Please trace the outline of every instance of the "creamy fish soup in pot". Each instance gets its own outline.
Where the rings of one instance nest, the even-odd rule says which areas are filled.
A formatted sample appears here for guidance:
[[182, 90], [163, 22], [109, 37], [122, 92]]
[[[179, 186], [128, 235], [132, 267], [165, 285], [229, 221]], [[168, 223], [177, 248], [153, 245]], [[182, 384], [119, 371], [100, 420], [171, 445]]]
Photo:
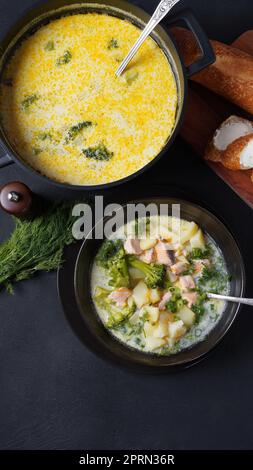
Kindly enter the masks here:
[[155, 158], [169, 140], [174, 128], [178, 103], [177, 85], [172, 68], [164, 52], [152, 38], [147, 39], [136, 57], [119, 79], [115, 74], [116, 69], [140, 34], [139, 28], [130, 22], [106, 14], [88, 13], [86, 14], [75, 14], [55, 19], [40, 28], [21, 43], [4, 68], [0, 89], [0, 107], [2, 126], [9, 141], [20, 157], [33, 168], [49, 178], [61, 183], [69, 183], [75, 185], [93, 185], [104, 184], [119, 180], [136, 172]]

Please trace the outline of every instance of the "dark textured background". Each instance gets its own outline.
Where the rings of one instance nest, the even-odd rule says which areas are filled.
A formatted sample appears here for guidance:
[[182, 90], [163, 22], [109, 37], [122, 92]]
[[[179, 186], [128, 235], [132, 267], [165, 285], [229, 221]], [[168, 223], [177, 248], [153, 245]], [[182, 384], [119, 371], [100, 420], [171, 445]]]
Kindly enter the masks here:
[[[67, 323], [57, 297], [55, 274], [48, 274], [18, 285], [13, 296], [0, 292], [0, 449], [166, 449], [253, 449], [252, 393], [253, 389], [253, 311], [246, 308], [241, 310], [240, 317], [223, 343], [208, 360], [190, 370], [166, 376], [148, 376], [138, 375], [106, 363], [92, 355], [78, 340]], [[253, 276], [252, 231], [252, 211], [201, 162], [179, 138], [170, 153], [170, 157], [159, 162], [154, 168], [134, 182], [128, 189], [143, 188], [143, 194], [147, 195], [146, 188], [154, 183], [167, 185], [169, 195], [171, 187], [180, 187], [189, 195], [208, 205], [225, 218], [239, 240], [246, 263], [247, 273], [247, 295], [253, 297], [253, 288], [251, 284]], [[253, 0], [189, 0], [181, 2], [183, 6], [192, 6], [209, 36], [230, 42], [243, 31], [253, 27]], [[0, 35], [4, 34], [15, 19], [26, 9], [36, 3], [31, 0], [0, 0]], [[0, 184], [9, 180], [18, 179], [28, 182], [35, 191], [45, 194], [47, 188], [30, 181], [28, 176], [14, 166], [0, 171]], [[0, 213], [0, 238], [4, 239], [12, 227], [10, 218]], [[151, 12], [158, 2], [141, 0], [134, 2]]]

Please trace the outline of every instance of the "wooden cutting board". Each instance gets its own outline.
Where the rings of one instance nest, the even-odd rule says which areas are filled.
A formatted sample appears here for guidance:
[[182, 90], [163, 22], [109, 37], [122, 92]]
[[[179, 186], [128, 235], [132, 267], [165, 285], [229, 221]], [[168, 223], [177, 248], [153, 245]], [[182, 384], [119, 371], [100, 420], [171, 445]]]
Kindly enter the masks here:
[[[184, 124], [180, 135], [189, 143], [200, 156], [204, 156], [206, 146], [218, 126], [227, 118], [233, 114], [251, 119], [253, 117], [248, 115], [243, 111], [222, 98], [197, 84], [191, 82], [189, 88], [189, 93], [188, 102]], [[232, 171], [227, 169], [221, 164], [207, 161], [207, 163], [237, 194], [253, 209], [253, 180], [251, 182], [252, 170], [244, 171]], [[246, 32], [237, 39], [233, 44], [235, 47], [253, 55], [253, 30]]]

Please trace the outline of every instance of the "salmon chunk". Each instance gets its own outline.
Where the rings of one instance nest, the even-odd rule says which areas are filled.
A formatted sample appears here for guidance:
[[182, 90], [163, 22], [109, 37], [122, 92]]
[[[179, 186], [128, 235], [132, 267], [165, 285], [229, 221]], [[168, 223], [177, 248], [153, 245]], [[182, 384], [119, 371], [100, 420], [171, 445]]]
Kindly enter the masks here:
[[183, 291], [188, 291], [186, 290], [194, 289], [195, 287], [195, 283], [193, 277], [189, 275], [185, 275], [187, 276], [181, 276], [179, 282], [181, 287]]
[[208, 259], [204, 259], [202, 260], [194, 260], [194, 269], [197, 274], [202, 272], [204, 268], [205, 267], [211, 266], [210, 265], [210, 261]]
[[166, 271], [168, 279], [169, 279], [171, 283], [172, 283], [176, 282], [177, 278], [177, 275], [171, 271], [172, 270], [168, 267]]
[[140, 241], [137, 239], [127, 239], [125, 242], [124, 247], [127, 254], [129, 254], [140, 255], [142, 252], [140, 245]]
[[159, 310], [162, 310], [160, 311], [166, 310], [166, 305], [169, 300], [170, 300], [172, 296], [171, 292], [166, 292], [168, 293], [165, 293], [160, 303], [159, 304]]
[[140, 255], [140, 259], [144, 262], [149, 264], [153, 262], [155, 259], [155, 253], [153, 248], [150, 248], [152, 249], [147, 250], [143, 253]]
[[187, 264], [184, 262], [180, 262], [182, 261], [178, 262], [177, 263], [172, 265], [171, 267], [171, 271], [175, 274], [180, 274], [186, 270], [187, 268]]
[[168, 249], [168, 244], [165, 243], [160, 241], [157, 245], [156, 244], [155, 251], [156, 255], [157, 263], [165, 265], [170, 266], [174, 263], [174, 253], [172, 250]]
[[190, 292], [186, 293], [186, 292], [182, 294], [182, 296], [183, 300], [186, 300], [190, 309], [192, 307], [192, 305], [196, 304], [196, 303], [198, 299], [198, 294], [195, 292]]

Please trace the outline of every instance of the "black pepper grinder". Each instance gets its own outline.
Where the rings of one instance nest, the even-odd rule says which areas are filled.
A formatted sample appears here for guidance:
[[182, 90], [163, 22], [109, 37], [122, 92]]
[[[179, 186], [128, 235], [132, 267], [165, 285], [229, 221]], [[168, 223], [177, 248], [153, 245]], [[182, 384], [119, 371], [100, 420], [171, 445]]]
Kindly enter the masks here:
[[5, 212], [18, 218], [24, 219], [30, 219], [34, 217], [35, 211], [35, 201], [36, 197], [28, 187], [24, 183], [18, 182], [10, 182], [0, 188], [0, 206]]

